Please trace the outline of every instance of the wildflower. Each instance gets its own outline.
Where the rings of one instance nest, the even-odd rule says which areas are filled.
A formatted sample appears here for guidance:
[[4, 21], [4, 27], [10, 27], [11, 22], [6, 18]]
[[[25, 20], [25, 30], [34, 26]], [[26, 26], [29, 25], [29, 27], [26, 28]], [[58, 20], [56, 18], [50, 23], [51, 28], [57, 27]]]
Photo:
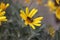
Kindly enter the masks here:
[[7, 21], [6, 16], [3, 15], [5, 15], [5, 11], [2, 11], [0, 8], [0, 24], [1, 26], [1, 22]]
[[42, 0], [37, 0], [37, 4], [42, 4]]
[[35, 29], [35, 26], [40, 26], [42, 25], [38, 23], [41, 23], [41, 19], [42, 21], [43, 17], [38, 17], [34, 19], [32, 18], [36, 13], [38, 10], [34, 8], [34, 9], [31, 10], [31, 12], [29, 12], [29, 8], [27, 6], [26, 9], [26, 13], [22, 10], [20, 10], [20, 14], [21, 18], [25, 21], [25, 25], [28, 25], [34, 29]]
[[58, 7], [56, 11], [56, 19], [57, 17], [60, 21], [60, 7]]
[[5, 10], [9, 5], [9, 3], [6, 4], [2, 2], [0, 5], [0, 9]]
[[50, 9], [50, 11], [52, 11], [56, 9], [54, 2], [50, 0], [48, 0], [48, 3], [44, 6], [48, 6]]
[[55, 34], [55, 29], [53, 27], [49, 27], [48, 30], [49, 33], [53, 38]]

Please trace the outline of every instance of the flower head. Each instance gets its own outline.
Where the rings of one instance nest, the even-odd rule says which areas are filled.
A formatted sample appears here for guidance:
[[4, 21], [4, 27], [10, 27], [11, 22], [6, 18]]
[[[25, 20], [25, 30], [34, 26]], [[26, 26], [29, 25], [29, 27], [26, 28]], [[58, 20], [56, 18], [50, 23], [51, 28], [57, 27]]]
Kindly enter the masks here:
[[5, 15], [5, 11], [2, 11], [0, 8], [0, 24], [1, 26], [1, 22], [7, 21], [6, 16], [3, 15]]
[[43, 17], [38, 17], [34, 19], [32, 18], [36, 13], [38, 10], [36, 9], [35, 8], [30, 11], [29, 12], [29, 8], [27, 6], [26, 8], [26, 12], [25, 12], [22, 10], [20, 10], [20, 14], [21, 18], [25, 21], [25, 25], [30, 25], [30, 28], [31, 26], [34, 30], [35, 28], [35, 26], [40, 26], [42, 25], [38, 23], [41, 23], [41, 19], [42, 21]]
[[60, 7], [58, 7], [56, 11], [56, 19], [57, 17], [60, 21]]
[[9, 3], [6, 4], [2, 2], [0, 5], [0, 9], [5, 10], [9, 5]]
[[52, 0], [48, 0], [48, 3], [44, 6], [48, 6], [50, 9], [50, 11], [52, 11], [56, 9], [54, 2]]

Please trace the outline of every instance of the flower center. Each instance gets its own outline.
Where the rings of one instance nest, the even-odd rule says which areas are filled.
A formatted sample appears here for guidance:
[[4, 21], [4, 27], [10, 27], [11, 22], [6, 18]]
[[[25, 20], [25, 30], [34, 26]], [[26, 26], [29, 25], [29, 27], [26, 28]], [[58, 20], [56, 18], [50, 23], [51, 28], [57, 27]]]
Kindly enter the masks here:
[[27, 18], [28, 23], [34, 22], [32, 21], [34, 20], [28, 17]]

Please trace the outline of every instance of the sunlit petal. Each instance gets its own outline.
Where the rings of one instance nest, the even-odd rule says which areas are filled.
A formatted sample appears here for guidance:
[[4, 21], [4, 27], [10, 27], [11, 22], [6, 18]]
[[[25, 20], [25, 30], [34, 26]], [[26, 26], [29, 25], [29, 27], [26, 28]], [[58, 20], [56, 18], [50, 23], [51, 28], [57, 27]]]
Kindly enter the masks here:
[[33, 25], [37, 26], [41, 26], [41, 24], [34, 23], [36, 24]]
[[25, 21], [25, 25], [28, 25], [28, 23], [29, 22]]
[[3, 9], [0, 9], [0, 13], [2, 10]]
[[0, 16], [1, 16], [5, 15], [5, 11], [1, 12], [0, 11]]
[[31, 24], [29, 24], [32, 29], [35, 29], [35, 26], [34, 25], [30, 23]]
[[6, 5], [6, 9], [9, 5], [9, 4], [8, 2]]
[[27, 6], [26, 8], [26, 13], [27, 17], [29, 13], [29, 8]]
[[21, 12], [20, 17], [21, 15], [22, 19], [26, 20], [27, 17], [23, 10], [19, 11]]
[[42, 20], [44, 18], [42, 17], [37, 17], [39, 18], [35, 18], [34, 21]]
[[1, 2], [0, 7], [0, 9], [5, 10], [9, 5], [9, 3], [5, 4], [6, 3]]
[[57, 17], [60, 21], [60, 6], [58, 9], [57, 7], [56, 14], [56, 19]]
[[6, 19], [6, 17], [4, 16], [2, 17], [0, 17], [0, 21], [2, 21]]
[[38, 10], [36, 9], [32, 9], [32, 10], [29, 14], [30, 19], [31, 18], [35, 15]]
[[57, 4], [60, 4], [60, 1], [59, 3], [60, 0], [57, 0], [56, 0]]
[[31, 23], [41, 23], [40, 19], [39, 21], [34, 21]]

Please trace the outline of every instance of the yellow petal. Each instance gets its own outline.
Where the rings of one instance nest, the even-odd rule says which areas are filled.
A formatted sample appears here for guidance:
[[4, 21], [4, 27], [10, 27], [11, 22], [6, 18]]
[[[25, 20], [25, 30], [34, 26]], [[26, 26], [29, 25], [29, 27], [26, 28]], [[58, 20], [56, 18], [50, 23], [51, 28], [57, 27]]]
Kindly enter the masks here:
[[7, 16], [4, 16], [0, 17], [0, 19], [5, 19], [6, 17]]
[[32, 9], [32, 10], [29, 14], [30, 19], [31, 18], [35, 15], [38, 10], [36, 9]]
[[4, 16], [2, 17], [0, 17], [0, 21], [6, 21], [6, 17]]
[[52, 7], [54, 6], [54, 2], [53, 2], [50, 0], [48, 3], [49, 6]]
[[28, 16], [31, 16], [32, 14], [35, 10], [35, 9], [36, 8], [32, 9]]
[[7, 21], [7, 19], [2, 19], [2, 21]]
[[29, 10], [28, 6], [27, 8], [26, 6], [26, 14], [28, 17]]
[[36, 9], [32, 14], [30, 17], [32, 18], [36, 13], [38, 10]]
[[25, 19], [25, 25], [28, 25], [28, 23]]
[[6, 5], [6, 9], [9, 5], [9, 4], [8, 2]]
[[54, 2], [50, 0], [48, 0], [47, 6], [50, 8], [50, 11], [54, 10], [55, 9], [56, 9]]
[[2, 2], [0, 6], [1, 9], [5, 9], [5, 4]]
[[38, 21], [43, 19], [43, 17], [37, 17], [39, 18], [35, 18], [34, 21]]
[[56, 0], [57, 4], [60, 4], [60, 1], [59, 3], [60, 0], [57, 0]]
[[34, 24], [36, 26], [41, 26], [41, 24], [36, 24], [38, 23]]
[[3, 9], [0, 9], [0, 13], [2, 10]]
[[4, 10], [9, 6], [8, 2], [5, 6], [5, 3], [2, 2], [0, 5], [0, 9]]
[[31, 24], [29, 24], [32, 29], [35, 29], [35, 26], [34, 25], [30, 23]]
[[5, 5], [2, 1], [0, 5], [3, 6]]
[[58, 9], [57, 7], [56, 14], [56, 19], [57, 17], [60, 21], [60, 6]]
[[0, 11], [0, 16], [1, 16], [5, 15], [5, 11], [1, 12]]
[[21, 15], [22, 19], [26, 20], [27, 17], [23, 10], [20, 11], [20, 17]]
[[40, 19], [38, 22], [38, 20], [36, 21], [31, 22], [34, 23], [41, 23]]

